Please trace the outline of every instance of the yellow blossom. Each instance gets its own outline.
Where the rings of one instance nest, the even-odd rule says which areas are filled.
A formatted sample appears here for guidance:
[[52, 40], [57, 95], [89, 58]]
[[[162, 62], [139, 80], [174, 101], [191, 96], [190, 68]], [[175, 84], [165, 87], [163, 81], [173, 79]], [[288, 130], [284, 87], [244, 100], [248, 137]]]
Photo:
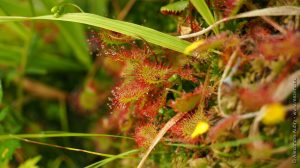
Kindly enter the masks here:
[[209, 124], [208, 123], [204, 121], [200, 121], [197, 125], [191, 136], [191, 138], [194, 138], [202, 134], [203, 134], [208, 131], [209, 127]]
[[266, 125], [273, 125], [281, 122], [284, 121], [285, 116], [286, 112], [286, 110], [284, 106], [282, 104], [278, 103], [272, 103], [274, 104], [270, 104], [263, 107], [263, 111], [262, 122]]

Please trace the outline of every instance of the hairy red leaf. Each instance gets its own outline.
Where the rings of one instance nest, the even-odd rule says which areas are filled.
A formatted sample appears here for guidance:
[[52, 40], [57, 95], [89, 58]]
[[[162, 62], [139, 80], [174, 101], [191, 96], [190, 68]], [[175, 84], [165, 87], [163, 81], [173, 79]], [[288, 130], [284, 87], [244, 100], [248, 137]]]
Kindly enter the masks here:
[[143, 125], [137, 127], [135, 131], [135, 140], [137, 144], [139, 147], [143, 147], [145, 148], [149, 147], [152, 141], [156, 136], [158, 132], [156, 126], [153, 124], [148, 124], [150, 123]]

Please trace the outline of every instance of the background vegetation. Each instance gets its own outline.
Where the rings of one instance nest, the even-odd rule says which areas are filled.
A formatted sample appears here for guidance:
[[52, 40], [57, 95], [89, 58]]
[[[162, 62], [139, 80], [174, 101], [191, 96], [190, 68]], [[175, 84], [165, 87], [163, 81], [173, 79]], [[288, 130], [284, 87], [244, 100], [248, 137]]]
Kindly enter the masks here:
[[[299, 143], [292, 141], [300, 135], [296, 128], [299, 123], [298, 108], [293, 106], [299, 102], [299, 70], [300, 46], [299, 22], [300, 9], [298, 0], [267, 0], [263, 1], [223, 0], [184, 0], [180, 1], [168, 0], [70, 0], [63, 3], [59, 0], [0, 0], [0, 167], [101, 167], [143, 167], [293, 167], [299, 159], [293, 152], [299, 148]], [[31, 17], [49, 15], [35, 20]], [[244, 13], [258, 9], [267, 9], [249, 13]], [[136, 25], [115, 21], [122, 20]], [[114, 20], [106, 20], [98, 15]], [[181, 36], [182, 40], [173, 36]], [[184, 36], [199, 32], [188, 37]], [[56, 21], [67, 20], [72, 22]], [[13, 16], [30, 17], [21, 18]]]

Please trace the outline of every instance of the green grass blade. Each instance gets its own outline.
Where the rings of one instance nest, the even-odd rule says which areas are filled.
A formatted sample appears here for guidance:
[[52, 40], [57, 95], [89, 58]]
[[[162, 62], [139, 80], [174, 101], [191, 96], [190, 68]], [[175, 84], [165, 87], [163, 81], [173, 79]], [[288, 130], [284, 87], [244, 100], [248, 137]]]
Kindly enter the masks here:
[[[215, 23], [215, 20], [212, 13], [209, 8], [205, 1], [206, 0], [190, 0], [193, 5], [197, 10], [209, 26], [210, 25], [211, 25]], [[213, 30], [217, 35], [218, 31], [217, 28], [214, 28]]]
[[157, 31], [153, 29], [142, 26], [127, 22], [116, 20], [111, 19], [96, 15], [87, 13], [69, 13], [57, 18], [56, 18], [51, 15], [42, 16], [36, 17], [22, 17], [14, 16], [16, 17], [10, 16], [0, 16], [0, 22], [20, 21], [29, 20], [47, 20], [64, 21], [80, 23], [98, 27], [110, 30], [121, 33], [126, 35], [145, 40], [151, 43], [173, 50], [184, 54], [184, 50], [190, 43], [173, 36]]
[[19, 138], [16, 137], [14, 138], [24, 142], [40, 145], [45, 146], [57, 148], [71, 151], [80, 152], [94, 155], [98, 156], [107, 157], [113, 157], [117, 155], [115, 155], [109, 154], [97, 152], [87, 150], [83, 149], [75, 148], [71, 147], [67, 147], [58, 145], [52, 144], [36, 141], [31, 140], [27, 139]]
[[123, 158], [122, 157], [137, 153], [140, 151], [136, 149], [134, 149], [129, 151], [128, 151], [112, 157], [105, 159], [102, 160], [87, 166], [84, 168], [97, 168], [103, 166], [108, 163], [119, 158]]
[[12, 139], [19, 138], [28, 138], [35, 139], [46, 138], [63, 137], [105, 137], [120, 138], [133, 140], [133, 138], [129, 137], [116, 135], [104, 134], [97, 134], [79, 133], [61, 132], [56, 132], [52, 133], [48, 133], [32, 134], [8, 134], [0, 135], [0, 140]]
[[233, 141], [229, 141], [221, 143], [214, 144], [210, 145], [215, 148], [221, 148], [230, 147], [234, 147], [250, 143], [256, 141], [262, 140], [263, 138], [264, 137], [257, 136], [256, 137], [252, 137], [241, 139], [240, 139]]

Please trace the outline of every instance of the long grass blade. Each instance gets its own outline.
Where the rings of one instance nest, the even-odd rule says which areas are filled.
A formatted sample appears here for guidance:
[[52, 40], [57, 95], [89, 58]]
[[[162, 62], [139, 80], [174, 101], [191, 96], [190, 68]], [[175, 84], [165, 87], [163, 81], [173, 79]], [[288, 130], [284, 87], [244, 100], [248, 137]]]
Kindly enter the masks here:
[[105, 157], [114, 157], [117, 155], [114, 155], [102, 153], [92, 151], [81, 149], [69, 147], [60, 146], [60, 145], [51, 144], [35, 141], [34, 141], [27, 139], [15, 137], [15, 139], [16, 139], [29, 143], [40, 145], [53, 147], [67, 150], [79, 152], [95, 155]]
[[245, 144], [252, 143], [250, 142], [258, 141], [264, 139], [261, 137], [257, 136], [255, 137], [251, 137], [237, 140], [233, 141], [229, 141], [221, 143], [219, 143], [211, 145], [211, 147], [216, 148], [234, 147], [239, 146]]
[[138, 149], [135, 149], [128, 151], [112, 157], [107, 158], [92, 164], [85, 167], [86, 168], [97, 168], [103, 166], [108, 163], [114, 160], [124, 157], [129, 155], [138, 153], [139, 151]]
[[32, 17], [8, 16], [0, 16], [0, 22], [22, 21], [27, 20], [43, 20], [64, 21], [73, 22], [85, 24], [102, 28], [121, 33], [130, 36], [140, 39], [143, 39], [151, 43], [173, 50], [184, 54], [184, 50], [190, 43], [173, 36], [157, 31], [153, 29], [142, 26], [127, 22], [115, 20], [96, 15], [88, 13], [69, 13], [57, 18], [51, 15]]
[[0, 135], [0, 140], [12, 139], [19, 138], [28, 138], [35, 139], [46, 138], [63, 137], [105, 137], [120, 138], [133, 140], [133, 138], [129, 137], [116, 135], [104, 134], [97, 134], [79, 133], [63, 133], [65, 132], [60, 133], [56, 132], [57, 133], [49, 133], [31, 134], [10, 134]]

